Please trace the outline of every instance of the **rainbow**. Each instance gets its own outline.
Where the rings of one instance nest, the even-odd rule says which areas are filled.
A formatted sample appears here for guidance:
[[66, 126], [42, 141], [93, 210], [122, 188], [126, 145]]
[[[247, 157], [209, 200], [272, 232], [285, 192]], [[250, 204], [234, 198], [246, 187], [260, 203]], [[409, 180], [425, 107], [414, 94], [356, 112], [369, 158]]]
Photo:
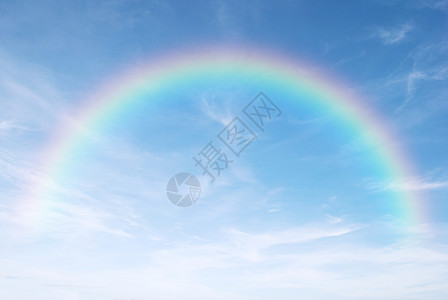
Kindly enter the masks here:
[[[84, 100], [78, 111], [74, 112], [74, 117], [62, 124], [44, 153], [42, 168], [47, 180], [34, 190], [32, 200], [36, 206], [44, 206], [45, 191], [59, 170], [63, 169], [66, 158], [75, 147], [82, 142], [91, 127], [98, 123], [102, 122], [119, 109], [128, 106], [135, 95], [163, 85], [186, 81], [191, 78], [228, 70], [239, 73], [269, 74], [269, 80], [293, 87], [297, 87], [310, 93], [318, 95], [322, 105], [332, 110], [343, 120], [362, 131], [375, 146], [376, 160], [385, 166], [393, 179], [400, 181], [415, 177], [416, 172], [411, 159], [397, 142], [397, 138], [387, 126], [387, 122], [366, 105], [366, 101], [341, 82], [317, 71], [315, 67], [280, 54], [268, 51], [263, 51], [246, 48], [218, 48], [196, 49], [163, 55], [162, 57], [137, 63], [134, 67], [114, 77]], [[417, 220], [422, 213], [422, 196], [416, 191], [404, 190], [399, 192], [399, 206], [406, 218]]]

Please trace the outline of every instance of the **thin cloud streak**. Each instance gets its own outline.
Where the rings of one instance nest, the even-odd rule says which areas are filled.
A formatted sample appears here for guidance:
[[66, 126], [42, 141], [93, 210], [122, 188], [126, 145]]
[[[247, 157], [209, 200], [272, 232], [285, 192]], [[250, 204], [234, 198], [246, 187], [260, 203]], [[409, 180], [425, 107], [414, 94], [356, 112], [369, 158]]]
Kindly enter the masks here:
[[407, 37], [409, 32], [411, 32], [414, 28], [414, 26], [409, 24], [404, 24], [399, 27], [395, 28], [388, 29], [381, 27], [377, 27], [373, 29], [373, 36], [377, 37], [378, 38], [386, 45], [391, 45], [396, 44], [402, 41]]

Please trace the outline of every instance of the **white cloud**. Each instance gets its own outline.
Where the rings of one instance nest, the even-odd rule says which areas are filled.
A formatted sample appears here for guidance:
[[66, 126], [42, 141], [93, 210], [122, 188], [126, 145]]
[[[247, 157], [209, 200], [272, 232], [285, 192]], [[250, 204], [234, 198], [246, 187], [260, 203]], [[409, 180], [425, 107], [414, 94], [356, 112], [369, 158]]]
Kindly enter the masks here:
[[266, 249], [276, 246], [288, 244], [306, 243], [315, 240], [344, 235], [354, 231], [360, 228], [359, 226], [335, 227], [337, 228], [314, 226], [311, 225], [294, 228], [289, 228], [284, 230], [270, 231], [258, 234], [251, 234], [234, 229], [230, 229], [225, 231], [235, 246], [227, 250], [235, 256], [243, 258], [252, 261], [258, 261], [267, 259], [267, 257], [261, 253]]
[[404, 181], [396, 182], [378, 183], [370, 185], [370, 188], [377, 190], [395, 190], [412, 191], [429, 190], [442, 189], [448, 187], [448, 181], [428, 181], [421, 179], [409, 179]]
[[366, 54], [366, 52], [364, 50], [359, 53], [359, 54], [351, 56], [351, 57], [342, 58], [334, 64], [333, 64], [332, 68], [335, 68], [345, 64], [349, 62], [355, 61], [359, 59], [360, 58], [364, 57]]
[[[146, 250], [146, 255], [132, 246], [132, 239], [125, 247], [137, 252], [129, 256], [116, 256], [117, 248], [98, 249], [92, 252], [84, 252], [83, 260], [77, 260], [75, 268], [67, 268], [72, 265], [69, 258], [78, 257], [80, 249], [88, 245], [71, 244], [62, 252], [56, 248], [40, 255], [38, 262], [17, 256], [18, 261], [4, 257], [0, 261], [4, 286], [0, 293], [3, 298], [28, 299], [29, 293], [16, 292], [18, 286], [26, 287], [50, 298], [58, 294], [60, 299], [76, 299], [93, 293], [106, 299], [148, 299], [156, 295], [158, 299], [264, 299], [272, 299], [276, 296], [285, 295], [282, 299], [297, 299], [298, 296], [314, 300], [328, 299], [328, 294], [332, 294], [332, 299], [408, 299], [418, 295], [423, 299], [441, 299], [448, 291], [446, 270], [448, 266], [448, 256], [444, 247], [429, 243], [422, 244], [415, 240], [401, 240], [385, 245], [364, 245], [348, 235], [360, 226], [332, 226], [315, 224], [267, 231], [251, 232], [235, 228], [222, 230], [220, 234], [203, 236], [189, 234], [181, 241], [163, 239]], [[121, 258], [107, 264], [103, 259]]]
[[6, 132], [12, 130], [12, 129], [16, 129], [26, 131], [30, 131], [30, 129], [26, 127], [16, 123], [16, 122], [8, 120], [4, 120], [0, 122], [0, 131], [2, 131], [2, 130]]
[[402, 110], [411, 101], [414, 96], [415, 92], [417, 88], [417, 83], [422, 80], [432, 81], [433, 80], [445, 80], [448, 75], [448, 66], [437, 66], [430, 70], [423, 71], [421, 70], [416, 70], [415, 66], [414, 64], [413, 70], [405, 76], [406, 86], [406, 94], [405, 101], [401, 104], [397, 110], [398, 111]]
[[206, 96], [204, 95], [201, 99], [202, 104], [203, 104], [201, 108], [204, 114], [211, 119], [220, 123], [225, 126], [229, 124], [233, 118], [229, 111], [229, 108], [227, 107], [223, 110], [224, 104], [218, 105], [212, 101], [213, 96]]
[[414, 28], [414, 26], [409, 24], [405, 24], [400, 26], [401, 27], [387, 29], [383, 27], [376, 27], [375, 26], [373, 35], [381, 39], [384, 44], [389, 45], [395, 44], [403, 40], [407, 37], [408, 33], [412, 31]]
[[5, 120], [1, 122], [0, 123], [0, 130], [8, 130], [15, 127], [14, 123], [10, 121]]
[[334, 224], [340, 223], [344, 221], [344, 218], [340, 217], [336, 217], [329, 214], [326, 214], [327, 219], [329, 223]]
[[421, 8], [428, 8], [436, 10], [446, 10], [448, 7], [448, 0], [417, 0], [415, 4], [416, 4], [416, 7]]
[[393, 184], [392, 183], [391, 188], [395, 189], [408, 190], [428, 190], [444, 188], [448, 187], [448, 181], [440, 182], [431, 182], [413, 181], [409, 181], [411, 182], [406, 182], [397, 184]]
[[[443, 42], [424, 45], [415, 48], [406, 56], [402, 60], [393, 72], [381, 79], [373, 81], [370, 88], [375, 93], [379, 94], [381, 98], [395, 100], [401, 102], [396, 109], [396, 112], [403, 112], [415, 97], [418, 97], [419, 102], [415, 101], [416, 108], [414, 112], [417, 118], [407, 115], [404, 117], [402, 122], [416, 124], [433, 115], [431, 114], [439, 114], [444, 106], [446, 95], [444, 87], [444, 83], [448, 78], [448, 67], [446, 54], [448, 49], [448, 43], [444, 40]], [[435, 101], [442, 102], [430, 110], [426, 103]], [[420, 92], [425, 90], [425, 94]]]

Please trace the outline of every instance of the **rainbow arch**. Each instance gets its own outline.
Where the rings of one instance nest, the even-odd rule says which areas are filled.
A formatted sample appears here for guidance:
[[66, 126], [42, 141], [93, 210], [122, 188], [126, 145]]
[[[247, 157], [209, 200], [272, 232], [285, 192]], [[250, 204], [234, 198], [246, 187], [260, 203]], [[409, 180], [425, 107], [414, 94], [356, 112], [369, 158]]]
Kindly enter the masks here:
[[[366, 134], [375, 146], [380, 160], [398, 182], [415, 177], [416, 171], [411, 159], [400, 145], [385, 121], [355, 92], [339, 81], [317, 71], [313, 66], [275, 52], [264, 52], [246, 47], [242, 48], [223, 48], [195, 49], [173, 53], [139, 63], [113, 78], [82, 102], [73, 119], [62, 124], [42, 157], [44, 173], [50, 180], [64, 164], [64, 160], [75, 146], [80, 143], [90, 127], [100, 122], [121, 107], [127, 106], [133, 97], [141, 92], [164, 84], [186, 80], [191, 77], [204, 76], [216, 72], [229, 70], [233, 72], [270, 74], [270, 79], [292, 86], [296, 86], [318, 95], [322, 105], [332, 109], [342, 119], [348, 121]], [[398, 200], [403, 214], [407, 220], [420, 220], [423, 214], [422, 196], [418, 191], [402, 190]], [[42, 185], [33, 189], [32, 201], [39, 202], [45, 194], [46, 186]], [[35, 204], [39, 206], [46, 204]]]

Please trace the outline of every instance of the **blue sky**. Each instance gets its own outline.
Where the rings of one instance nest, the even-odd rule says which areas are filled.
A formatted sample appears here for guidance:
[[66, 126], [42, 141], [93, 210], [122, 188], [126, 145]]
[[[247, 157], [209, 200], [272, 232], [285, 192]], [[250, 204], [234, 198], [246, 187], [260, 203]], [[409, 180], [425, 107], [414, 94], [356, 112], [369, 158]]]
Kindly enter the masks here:
[[[0, 240], [0, 299], [244, 299], [445, 299], [448, 292], [448, 203], [448, 141], [448, 82], [448, 1], [259, 1], [0, 1]], [[217, 48], [248, 47], [277, 53], [302, 61], [330, 77], [341, 80], [381, 116], [419, 170], [415, 177], [392, 181], [371, 154], [375, 151], [361, 133], [325, 107], [315, 106], [312, 97], [298, 104], [294, 99], [308, 97], [269, 80], [269, 76], [249, 77], [242, 74], [217, 74], [180, 81], [140, 95], [105, 120], [87, 128], [87, 132], [53, 175], [41, 165], [61, 128], [76, 121], [76, 113], [87, 98], [114, 77], [146, 60], [156, 60], [167, 53], [182, 53], [212, 46]], [[252, 128], [258, 137], [239, 157], [228, 155], [234, 161], [213, 183], [194, 166], [193, 158], [210, 140], [219, 145], [218, 133], [236, 116], [249, 123], [240, 110], [261, 90], [283, 111], [279, 117], [266, 124], [265, 132]], [[164, 192], [169, 179], [178, 172], [191, 172], [201, 180], [202, 193], [197, 203], [187, 208], [175, 207]], [[425, 218], [406, 222], [396, 201], [396, 194], [412, 190], [424, 193]]]

